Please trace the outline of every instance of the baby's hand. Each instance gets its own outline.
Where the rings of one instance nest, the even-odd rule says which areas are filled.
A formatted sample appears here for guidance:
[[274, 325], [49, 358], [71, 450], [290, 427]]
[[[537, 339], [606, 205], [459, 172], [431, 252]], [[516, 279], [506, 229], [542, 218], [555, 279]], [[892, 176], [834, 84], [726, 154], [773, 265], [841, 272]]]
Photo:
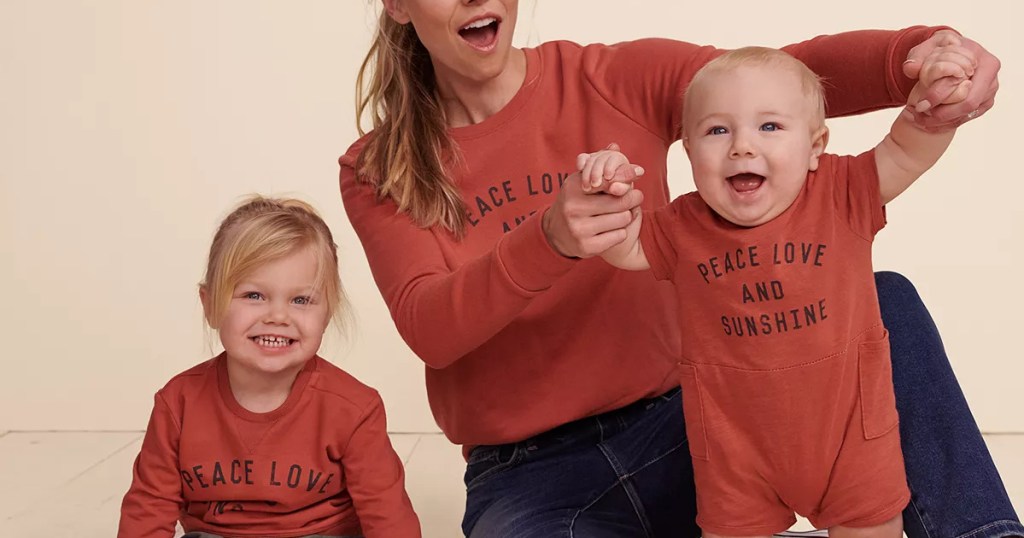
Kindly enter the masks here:
[[645, 171], [642, 167], [630, 164], [626, 156], [619, 151], [617, 144], [610, 144], [606, 149], [591, 153], [580, 153], [577, 158], [577, 167], [581, 173], [581, 186], [583, 191], [587, 193], [605, 192], [618, 196], [622, 196], [631, 189], [633, 180], [642, 175]]
[[[960, 102], [968, 96], [971, 86], [970, 78], [973, 76], [976, 65], [976, 61], [972, 52], [960, 44], [959, 40], [951, 37], [948, 43], [937, 49], [924, 60], [918, 74], [918, 81], [908, 99], [908, 105], [921, 112], [939, 104], [950, 104]], [[939, 103], [931, 103], [920, 99], [930, 91], [939, 98]]]

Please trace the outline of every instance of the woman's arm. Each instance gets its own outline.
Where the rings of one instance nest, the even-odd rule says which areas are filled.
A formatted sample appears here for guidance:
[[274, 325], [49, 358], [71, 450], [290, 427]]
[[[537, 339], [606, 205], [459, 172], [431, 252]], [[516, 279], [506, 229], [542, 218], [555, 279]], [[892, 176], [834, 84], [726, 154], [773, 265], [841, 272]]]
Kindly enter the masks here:
[[348, 217], [361, 241], [376, 283], [388, 306], [399, 333], [414, 352], [431, 368], [445, 368], [495, 335], [529, 305], [532, 299], [543, 293], [574, 267], [576, 261], [562, 256], [550, 247], [540, 225], [540, 215], [536, 215], [500, 238], [492, 248], [479, 257], [457, 268], [449, 267], [434, 231], [420, 228], [389, 199], [378, 201], [373, 187], [357, 181], [348, 155], [341, 157], [341, 194]]
[[898, 31], [880, 30], [862, 30], [819, 36], [803, 42], [786, 46], [782, 49], [804, 62], [823, 79], [826, 95], [827, 116], [832, 117], [852, 115], [905, 104], [915, 81], [904, 74], [902, 65], [912, 49], [942, 28], [916, 26]]
[[[970, 94], [962, 103], [941, 105], [915, 119], [916, 124], [926, 128], [956, 125], [977, 117], [991, 107], [998, 84], [999, 61], [976, 42], [961, 36], [948, 27], [917, 26], [899, 30], [861, 30], [821, 36], [782, 48], [802, 61], [825, 80], [827, 111], [830, 117], [852, 115], [905, 104], [922, 66], [954, 38], [972, 52], [977, 62]], [[619, 110], [668, 142], [678, 139], [683, 93], [697, 70], [726, 50], [667, 39], [641, 39], [608, 46], [585, 47], [583, 69], [594, 88]], [[923, 96], [938, 103], [940, 87]]]
[[[979, 116], [991, 108], [998, 85], [997, 75], [1000, 65], [998, 59], [973, 40], [961, 37], [948, 27], [932, 27], [916, 26], [898, 31], [864, 30], [817, 37], [807, 41], [787, 46], [782, 48], [804, 62], [825, 80], [827, 116], [834, 117], [857, 114], [888, 107], [905, 105], [916, 80], [921, 66], [953, 36], [974, 54], [977, 66], [972, 78], [973, 84], [966, 99], [959, 103], [936, 106], [927, 113], [915, 115], [915, 123], [929, 129], [954, 127]], [[940, 87], [932, 93], [927, 93], [922, 97], [936, 103]]]

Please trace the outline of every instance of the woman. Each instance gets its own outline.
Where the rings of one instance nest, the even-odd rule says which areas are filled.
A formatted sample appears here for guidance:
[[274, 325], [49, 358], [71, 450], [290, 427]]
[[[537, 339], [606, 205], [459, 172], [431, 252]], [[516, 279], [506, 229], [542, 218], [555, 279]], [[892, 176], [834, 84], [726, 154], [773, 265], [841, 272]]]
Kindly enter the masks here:
[[[669, 40], [643, 40], [611, 46], [555, 42], [524, 50], [510, 46], [518, 9], [517, 0], [385, 0], [378, 34], [360, 74], [361, 107], [374, 115], [374, 131], [356, 142], [340, 160], [342, 198], [400, 334], [426, 364], [426, 383], [434, 418], [450, 440], [463, 446], [467, 458], [465, 534], [474, 537], [695, 536], [692, 473], [673, 367], [679, 338], [668, 291], [647, 274], [619, 272], [591, 257], [620, 240], [633, 208], [667, 204], [666, 151], [677, 138], [682, 92], [694, 71], [722, 51]], [[956, 382], [927, 313], [909, 283], [895, 274], [878, 276], [879, 297], [890, 328], [905, 455], [913, 500], [905, 515], [909, 536], [1011, 536], [1023, 534]], [[969, 97], [962, 104], [935, 106], [917, 118], [930, 129], [961, 123], [984, 113], [993, 103], [999, 61], [975, 43], [940, 29], [917, 27], [897, 32], [867, 31], [820, 38], [785, 48], [831, 81], [830, 116], [852, 114], [904, 103], [916, 76], [953, 41], [974, 51], [978, 65]], [[647, 170], [638, 188], [625, 196], [583, 195], [572, 168], [576, 154], [614, 142]], [[942, 94], [924, 98], [940, 104]]]

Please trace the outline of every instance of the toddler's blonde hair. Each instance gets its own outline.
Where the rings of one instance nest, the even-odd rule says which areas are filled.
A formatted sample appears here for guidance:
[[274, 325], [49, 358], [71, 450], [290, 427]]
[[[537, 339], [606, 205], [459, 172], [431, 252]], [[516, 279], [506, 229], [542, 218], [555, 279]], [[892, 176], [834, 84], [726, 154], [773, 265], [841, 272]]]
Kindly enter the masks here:
[[317, 267], [314, 288], [326, 303], [328, 315], [333, 321], [338, 322], [347, 302], [339, 277], [336, 245], [329, 228], [312, 206], [300, 200], [288, 198], [271, 198], [255, 195], [248, 198], [223, 219], [211, 244], [205, 277], [200, 286], [206, 295], [205, 306], [207, 324], [215, 330], [220, 326], [237, 284], [258, 267], [309, 247], [316, 257]]

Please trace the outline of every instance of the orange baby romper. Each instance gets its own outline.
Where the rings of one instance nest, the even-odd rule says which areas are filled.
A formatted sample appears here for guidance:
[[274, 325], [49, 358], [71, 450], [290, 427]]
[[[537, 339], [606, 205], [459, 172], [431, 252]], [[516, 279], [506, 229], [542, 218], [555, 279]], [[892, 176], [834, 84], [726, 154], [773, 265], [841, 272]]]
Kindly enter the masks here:
[[794, 203], [780, 216], [760, 226], [745, 229], [720, 218], [695, 192], [679, 197], [663, 209], [644, 214], [641, 242], [655, 277], [673, 281], [678, 297], [683, 341], [679, 369], [687, 434], [694, 465], [699, 525], [706, 531], [735, 536], [770, 534], [790, 528], [799, 512], [820, 529], [838, 525], [858, 527], [881, 524], [900, 513], [909, 500], [898, 430], [887, 334], [882, 325], [871, 265], [871, 241], [885, 223], [873, 150], [856, 157], [824, 155]]

